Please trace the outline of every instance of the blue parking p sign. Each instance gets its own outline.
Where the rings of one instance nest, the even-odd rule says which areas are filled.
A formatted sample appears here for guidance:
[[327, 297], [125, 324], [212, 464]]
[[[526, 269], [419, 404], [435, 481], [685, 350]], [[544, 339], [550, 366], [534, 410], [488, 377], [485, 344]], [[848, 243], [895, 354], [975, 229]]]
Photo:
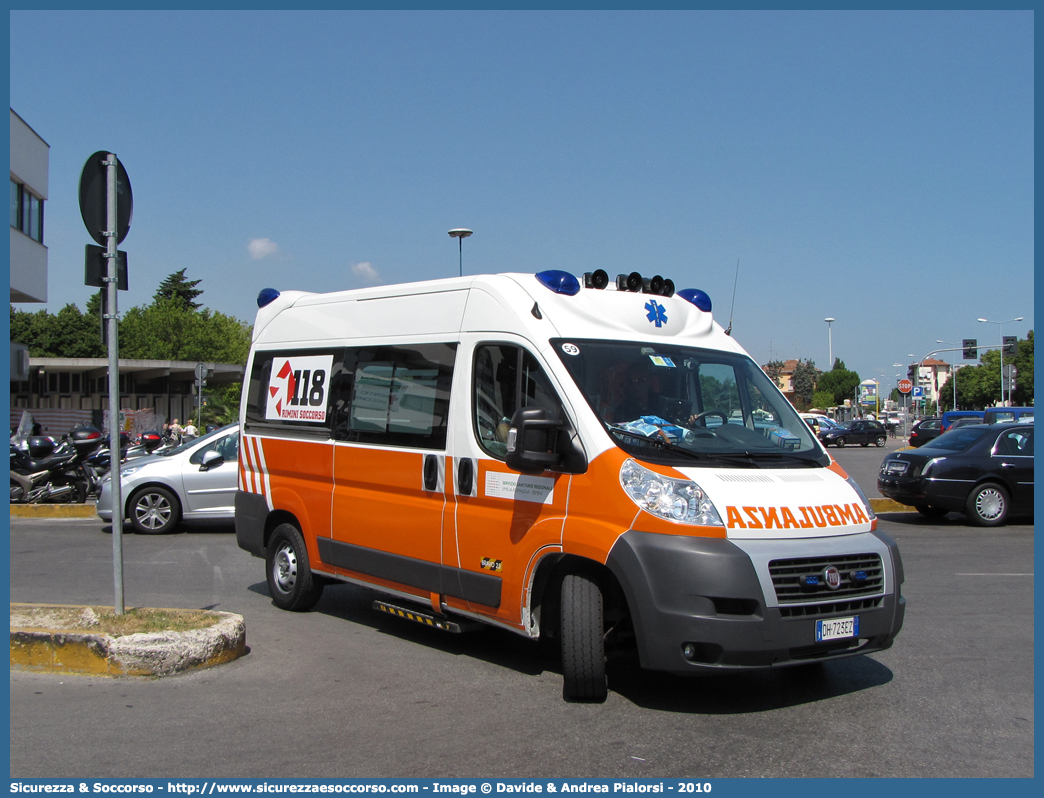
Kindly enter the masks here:
[[921, 399], [924, 395], [924, 391], [923, 387], [913, 387], [912, 394], [913, 398], [917, 399]]

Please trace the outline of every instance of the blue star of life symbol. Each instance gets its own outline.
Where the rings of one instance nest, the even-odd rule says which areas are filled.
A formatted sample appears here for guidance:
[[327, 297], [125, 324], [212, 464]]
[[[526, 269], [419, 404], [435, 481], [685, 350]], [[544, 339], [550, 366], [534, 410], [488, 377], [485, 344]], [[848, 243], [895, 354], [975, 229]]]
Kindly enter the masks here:
[[647, 317], [649, 321], [654, 323], [658, 329], [667, 322], [667, 316], [664, 307], [658, 304], [654, 299], [644, 305], [648, 313]]

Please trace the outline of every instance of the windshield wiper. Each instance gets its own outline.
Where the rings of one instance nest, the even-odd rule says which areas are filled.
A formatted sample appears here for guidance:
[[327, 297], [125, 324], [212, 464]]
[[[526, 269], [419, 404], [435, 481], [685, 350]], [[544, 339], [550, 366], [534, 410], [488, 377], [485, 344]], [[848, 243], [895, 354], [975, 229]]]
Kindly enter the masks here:
[[[609, 425], [608, 428], [610, 433], [635, 439], [644, 444], [649, 445], [658, 450], [681, 454], [691, 459], [703, 462], [716, 461], [731, 463], [736, 461], [726, 459], [727, 455], [721, 455], [714, 453], [700, 452], [680, 446], [659, 436], [649, 437], [632, 431]], [[752, 467], [757, 467], [752, 461], [740, 461], [740, 464]]]

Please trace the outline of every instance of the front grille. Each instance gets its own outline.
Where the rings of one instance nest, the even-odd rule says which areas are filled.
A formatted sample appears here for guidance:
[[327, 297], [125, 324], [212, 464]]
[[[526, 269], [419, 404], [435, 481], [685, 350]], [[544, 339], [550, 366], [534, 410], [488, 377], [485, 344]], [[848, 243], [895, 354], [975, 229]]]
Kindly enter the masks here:
[[[833, 606], [854, 604], [858, 598], [883, 594], [884, 575], [880, 557], [877, 553], [856, 554], [786, 559], [769, 561], [769, 569], [777, 599], [780, 605], [815, 605], [819, 607], [825, 604]], [[824, 579], [820, 578], [818, 585], [810, 586], [805, 583], [806, 577], [820, 577], [829, 566], [834, 566], [841, 574], [841, 585], [833, 591], [827, 587]], [[863, 572], [866, 576], [865, 580], [854, 581], [850, 575], [855, 572]], [[818, 610], [813, 614], [822, 614]]]
[[883, 601], [883, 597], [876, 597], [849, 601], [833, 602], [822, 604], [817, 604], [779, 607], [782, 618], [814, 617], [823, 617], [856, 612], [880, 607]]

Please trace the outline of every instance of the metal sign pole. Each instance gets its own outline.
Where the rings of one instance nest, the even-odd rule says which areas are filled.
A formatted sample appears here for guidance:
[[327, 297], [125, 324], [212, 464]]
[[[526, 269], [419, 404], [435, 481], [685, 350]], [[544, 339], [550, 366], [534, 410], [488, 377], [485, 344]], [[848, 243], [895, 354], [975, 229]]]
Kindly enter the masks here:
[[124, 597], [122, 543], [123, 515], [121, 488], [119, 409], [118, 328], [117, 298], [118, 286], [117, 240], [118, 236], [117, 205], [117, 159], [115, 153], [107, 153], [105, 164], [107, 193], [106, 199], [107, 219], [105, 234], [107, 270], [106, 283], [108, 312], [106, 316], [108, 332], [110, 470], [112, 501], [113, 548], [115, 597], [114, 614], [121, 615], [125, 612]]

